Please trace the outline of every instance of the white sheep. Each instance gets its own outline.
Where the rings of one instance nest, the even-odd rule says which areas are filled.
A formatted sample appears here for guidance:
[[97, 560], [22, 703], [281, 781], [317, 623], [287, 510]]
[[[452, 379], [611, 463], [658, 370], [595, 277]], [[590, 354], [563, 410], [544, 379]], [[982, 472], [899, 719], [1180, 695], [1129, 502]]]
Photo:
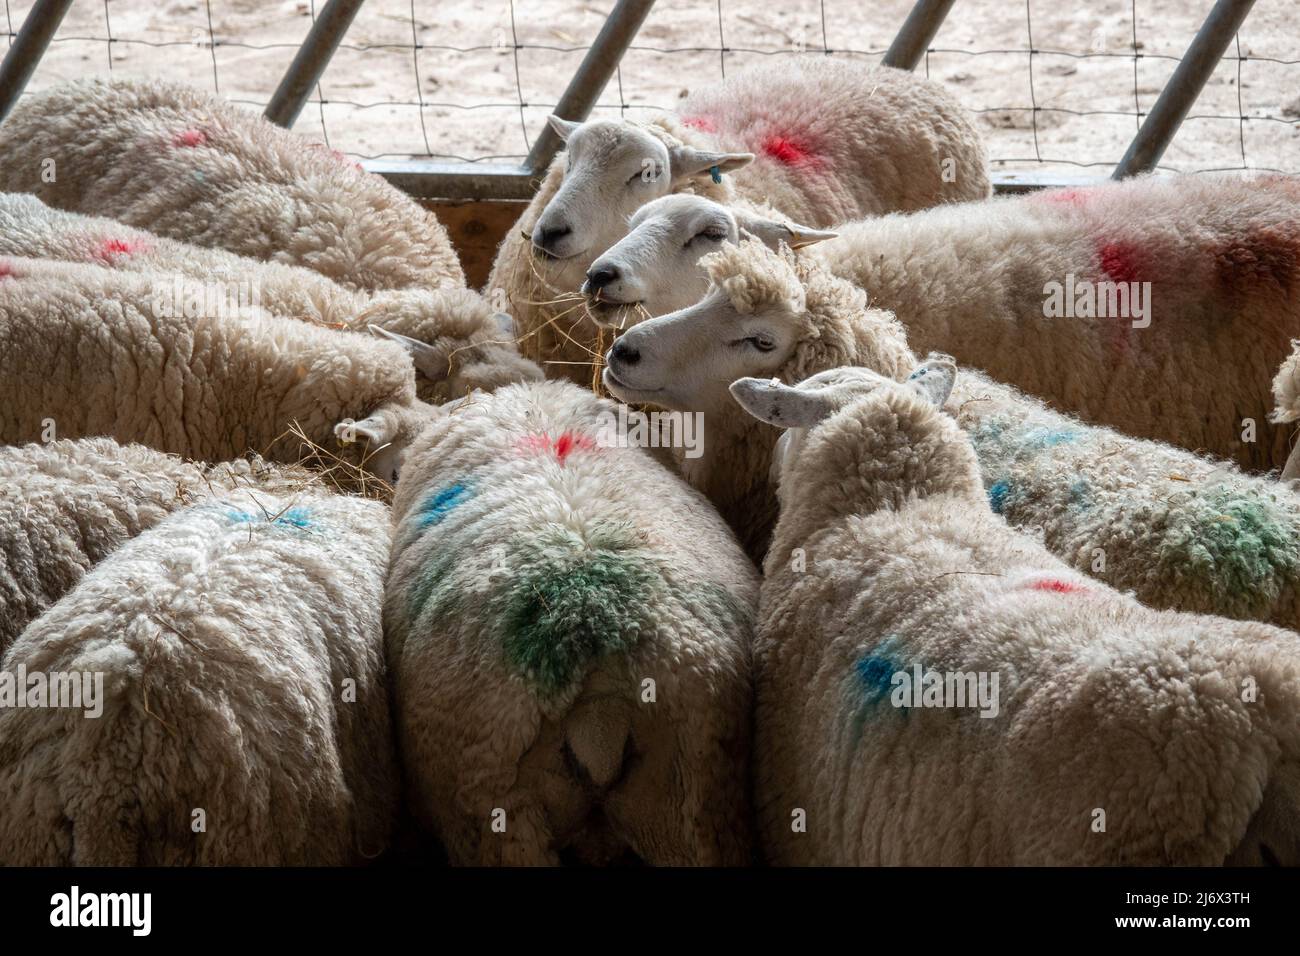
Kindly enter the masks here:
[[[358, 419], [362, 424], [342, 437], [376, 439], [380, 432], [369, 425], [382, 419], [384, 442], [420, 430], [431, 407], [416, 400], [414, 368], [407, 349], [391, 342], [327, 329], [242, 308], [191, 319], [167, 309], [155, 309], [152, 275], [123, 273], [97, 266], [24, 259], [0, 259], [0, 442], [12, 444], [54, 437], [73, 438], [102, 435], [205, 461], [227, 461], [252, 450], [279, 462], [296, 462], [304, 455], [301, 440], [288, 431], [295, 422], [312, 444], [331, 449], [340, 419]], [[396, 463], [387, 449], [369, 463], [387, 481]]]
[[[219, 248], [207, 248], [167, 238], [102, 217], [69, 212], [48, 206], [33, 194], [0, 192], [0, 256], [49, 259], [89, 263], [131, 272], [169, 272], [215, 285], [228, 285], [237, 297], [241, 293], [270, 313], [338, 327], [350, 326], [368, 299], [306, 268], [250, 259]], [[164, 285], [161, 290], [170, 293], [172, 288]]]
[[439, 410], [437, 421], [410, 449], [394, 503], [394, 547], [385, 596], [385, 624], [396, 699], [397, 734], [414, 814], [444, 841], [453, 864], [547, 864], [570, 860], [601, 863], [630, 853], [651, 864], [743, 864], [750, 853], [747, 784], [750, 708], [749, 645], [758, 575], [709, 504], [639, 447], [628, 447], [613, 404], [565, 381], [510, 387]]
[[[1129, 437], [1061, 414], [981, 373], [963, 372], [949, 406], [974, 443], [992, 508], [1017, 527], [1041, 531], [1049, 548], [1062, 560], [1152, 605], [1300, 627], [1300, 495], [1270, 478], [1242, 474], [1237, 468], [1168, 445]], [[742, 377], [778, 378], [789, 383], [842, 366], [861, 366], [897, 379], [916, 363], [900, 325], [887, 313], [866, 308], [865, 293], [811, 261], [749, 242], [728, 246], [704, 261], [715, 289], [695, 306], [639, 324], [615, 341], [605, 374], [606, 386], [620, 399], [705, 415], [706, 440], [700, 458], [679, 457], [684, 474], [715, 503], [755, 558], [761, 560], [775, 516], [776, 501], [770, 469], [777, 433], [731, 404], [725, 384]]]
[[871, 67], [850, 60], [800, 57], [767, 64], [697, 90], [674, 112], [646, 122], [597, 120], [578, 124], [552, 117], [551, 125], [566, 142], [566, 153], [551, 167], [534, 199], [500, 249], [487, 289], [503, 291], [520, 326], [524, 353], [585, 383], [599, 354], [600, 333], [575, 295], [596, 258], [627, 233], [627, 220], [643, 203], [688, 189], [724, 202], [739, 198], [771, 206], [798, 223], [795, 232], [811, 236], [840, 221], [988, 197], [987, 153], [968, 113], [937, 84], [906, 71]]
[[155, 297], [177, 309], [202, 310], [214, 298], [257, 305], [269, 313], [367, 334], [374, 329], [388, 334], [411, 351], [417, 367], [417, 391], [422, 400], [433, 402], [462, 396], [476, 388], [491, 389], [510, 382], [542, 379], [541, 369], [519, 356], [513, 341], [513, 323], [508, 316], [494, 313], [479, 294], [464, 288], [391, 290], [365, 294], [350, 290], [308, 269], [246, 258], [220, 249], [195, 246], [125, 226], [112, 220], [53, 209], [29, 194], [0, 193], [0, 255], [90, 263], [125, 271], [154, 273]]
[[[1226, 177], [1151, 178], [943, 208], [840, 225], [839, 236], [804, 253], [866, 290], [872, 305], [895, 312], [918, 351], [940, 350], [1081, 417], [1134, 435], [1210, 452], [1262, 470], [1282, 466], [1287, 451], [1284, 429], [1269, 429], [1267, 384], [1300, 329], [1300, 272], [1295, 263], [1300, 187], [1286, 176], [1247, 181]], [[637, 322], [646, 309], [671, 311], [697, 301], [707, 289], [707, 277], [697, 265], [701, 222], [725, 241], [735, 241], [730, 212], [703, 198], [680, 196], [639, 211], [634, 231], [600, 259], [601, 268], [620, 277], [603, 294], [625, 306], [603, 320], [621, 326]], [[1223, 351], [1230, 339], [1233, 359], [1225, 362]]]
[[[990, 512], [969, 440], [941, 410], [956, 369], [947, 358], [924, 363], [902, 384], [866, 370], [836, 370], [793, 387], [752, 378], [732, 385], [737, 401], [764, 421], [788, 428], [780, 464], [781, 514], [763, 584], [760, 623], [756, 638], [755, 801], [763, 847], [773, 863], [789, 865], [1202, 865], [1300, 861], [1300, 635], [1267, 625], [1151, 609], [1074, 571]], [[776, 557], [798, 550], [805, 556], [800, 566]]]
[[342, 865], [374, 858], [388, 846], [399, 796], [384, 659], [381, 616], [383, 577], [390, 543], [387, 508], [377, 502], [333, 494], [297, 504], [292, 499], [243, 491], [186, 508], [119, 548], [30, 626], [0, 660], [0, 702], [8, 682], [11, 690], [61, 682], [68, 696], [57, 706], [0, 706], [0, 860], [11, 865]]
[[185, 242], [224, 249], [253, 258], [304, 266], [347, 286], [364, 290], [464, 286], [464, 275], [445, 230], [435, 216], [399, 190], [338, 154], [200, 90], [163, 82], [88, 80], [67, 83], [22, 99], [0, 127], [0, 191], [33, 192], [52, 207], [105, 216]]
[[30, 621], [75, 585], [86, 571], [132, 537], [153, 526], [174, 511], [209, 496], [243, 488], [305, 496], [319, 490], [311, 471], [244, 459], [211, 466], [191, 462], [137, 445], [120, 445], [107, 437], [0, 447], [0, 655]]

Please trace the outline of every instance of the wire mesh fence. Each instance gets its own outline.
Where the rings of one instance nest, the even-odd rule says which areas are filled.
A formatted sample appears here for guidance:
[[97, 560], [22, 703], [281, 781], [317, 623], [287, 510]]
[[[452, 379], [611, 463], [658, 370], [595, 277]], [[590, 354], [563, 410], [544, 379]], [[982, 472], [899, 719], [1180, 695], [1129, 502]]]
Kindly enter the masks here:
[[[465, 162], [521, 160], [527, 152], [612, 5], [609, 0], [367, 0], [295, 127], [359, 159], [427, 158]], [[943, 84], [977, 114], [997, 169], [1070, 169], [1101, 176], [1119, 159], [1210, 7], [1213, 0], [1107, 0], [1063, 3], [1044, 0], [958, 0], [918, 69]], [[82, 75], [155, 76], [210, 87], [236, 103], [263, 109], [318, 12], [317, 0], [77, 0], [42, 62], [28, 92]], [[883, 0], [868, 7], [855, 0], [789, 0], [778, 9], [764, 0], [659, 0], [593, 113], [636, 117], [671, 108], [687, 90], [774, 57], [831, 55], [878, 63], [911, 6], [911, 0]], [[1158, 168], [1179, 171], [1258, 169], [1300, 173], [1300, 35], [1294, 28], [1294, 0], [1260, 0]], [[3, 0], [7, 39], [11, 44], [31, 2]]]

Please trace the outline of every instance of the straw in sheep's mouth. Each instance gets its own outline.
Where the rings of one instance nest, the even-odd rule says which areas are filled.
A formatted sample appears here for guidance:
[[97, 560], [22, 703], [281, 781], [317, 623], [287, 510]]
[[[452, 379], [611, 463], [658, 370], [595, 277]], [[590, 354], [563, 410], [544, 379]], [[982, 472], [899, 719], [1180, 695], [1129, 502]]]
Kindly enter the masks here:
[[643, 304], [643, 300], [616, 300], [607, 297], [598, 292], [586, 294], [589, 306], [599, 311], [606, 312], [611, 312], [624, 307], [635, 307]]

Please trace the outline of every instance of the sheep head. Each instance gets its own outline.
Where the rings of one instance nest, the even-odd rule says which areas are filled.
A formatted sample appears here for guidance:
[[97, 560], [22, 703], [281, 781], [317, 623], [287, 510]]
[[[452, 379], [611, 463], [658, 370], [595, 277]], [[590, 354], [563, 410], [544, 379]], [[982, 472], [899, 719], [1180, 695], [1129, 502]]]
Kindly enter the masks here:
[[[806, 499], [809, 489], [839, 482], [838, 491], [859, 482], [868, 490], [863, 504], [906, 501], [912, 495], [960, 490], [979, 496], [978, 472], [969, 444], [949, 416], [937, 414], [951, 394], [957, 371], [952, 357], [932, 352], [902, 383], [866, 368], [846, 367], [821, 372], [793, 386], [774, 380], [747, 378], [734, 382], [729, 390], [741, 407], [756, 419], [785, 429], [773, 454], [771, 481], [776, 484], [783, 509], [793, 506], [792, 498]], [[814, 491], [813, 499], [825, 503], [832, 495], [824, 489]], [[842, 412], [839, 426], [821, 427]]]
[[735, 245], [743, 238], [755, 238], [774, 251], [783, 243], [795, 249], [836, 236], [832, 233], [784, 221], [774, 211], [745, 209], [722, 204], [698, 195], [677, 193], [648, 202], [630, 217], [628, 234], [593, 261], [581, 289], [597, 322], [623, 331], [644, 316], [651, 317], [682, 309], [702, 298], [707, 291], [710, 277], [700, 264], [701, 258], [725, 245]]
[[693, 178], [709, 174], [712, 168], [724, 173], [741, 167], [753, 160], [753, 154], [722, 152], [696, 148], [679, 141], [660, 126], [621, 120], [604, 120], [575, 123], [552, 116], [549, 124], [566, 145], [564, 180], [537, 220], [530, 235], [536, 251], [550, 258], [563, 260], [583, 256], [593, 258], [626, 234], [628, 217], [644, 203], [667, 194]]
[[790, 384], [820, 371], [848, 364], [863, 364], [895, 379], [906, 373], [913, 363], [901, 328], [889, 314], [867, 309], [865, 293], [817, 265], [797, 258], [786, 246], [773, 252], [756, 240], [725, 246], [701, 260], [711, 285], [704, 298], [692, 306], [640, 323], [618, 338], [608, 354], [604, 382], [613, 395], [625, 401], [653, 403], [673, 410], [729, 413], [735, 407], [727, 390], [729, 383], [744, 377], [777, 378]]

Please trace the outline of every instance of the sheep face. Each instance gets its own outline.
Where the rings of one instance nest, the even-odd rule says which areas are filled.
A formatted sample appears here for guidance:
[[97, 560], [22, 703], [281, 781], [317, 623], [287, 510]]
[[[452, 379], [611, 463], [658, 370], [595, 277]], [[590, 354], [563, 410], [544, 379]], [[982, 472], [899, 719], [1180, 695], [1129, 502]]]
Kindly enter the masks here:
[[671, 410], [713, 412], [729, 406], [727, 383], [744, 376], [772, 377], [785, 365], [807, 332], [807, 318], [800, 302], [768, 302], [746, 311], [739, 310], [724, 289], [714, 289], [700, 302], [685, 309], [645, 321], [619, 337], [607, 354], [603, 380], [607, 389], [622, 401], [652, 403]]
[[603, 380], [610, 393], [625, 401], [652, 403], [673, 410], [710, 412], [728, 410], [733, 406], [726, 387], [740, 377], [774, 377], [793, 361], [801, 344], [817, 339], [819, 318], [808, 311], [806, 294], [789, 250], [777, 254], [750, 240], [726, 246], [702, 260], [711, 280], [711, 289], [703, 300], [686, 308], [641, 323], [619, 337], [607, 354]]
[[566, 170], [562, 185], [536, 221], [531, 237], [535, 250], [551, 259], [569, 259], [584, 255], [595, 256], [626, 235], [628, 218], [643, 204], [671, 192], [675, 185], [716, 168], [721, 172], [739, 168], [753, 159], [752, 154], [733, 154], [700, 150], [681, 144], [667, 144], [644, 127], [625, 121], [595, 121], [579, 124], [551, 117], [551, 126], [566, 144]]
[[[690, 194], [672, 194], [645, 204], [630, 217], [628, 234], [594, 260], [581, 289], [599, 323], [621, 329], [630, 324], [629, 313], [657, 316], [682, 309], [702, 299], [708, 288], [708, 274], [698, 265], [701, 257], [718, 249], [724, 243], [736, 244], [742, 236], [757, 239], [772, 250], [784, 243], [795, 248], [834, 237], [834, 233], [769, 219]], [[644, 312], [629, 307], [640, 306]]]
[[731, 395], [749, 414], [761, 421], [786, 429], [777, 443], [772, 461], [771, 480], [777, 485], [779, 498], [785, 506], [783, 477], [793, 473], [809, 432], [838, 411], [858, 402], [879, 400], [886, 393], [903, 390], [919, 394], [938, 407], [942, 407], [952, 391], [956, 373], [955, 361], [949, 356], [933, 353], [914, 369], [905, 382], [900, 383], [868, 369], [856, 367], [835, 368], [814, 375], [795, 386], [786, 385], [775, 379], [742, 378], [730, 386]]

